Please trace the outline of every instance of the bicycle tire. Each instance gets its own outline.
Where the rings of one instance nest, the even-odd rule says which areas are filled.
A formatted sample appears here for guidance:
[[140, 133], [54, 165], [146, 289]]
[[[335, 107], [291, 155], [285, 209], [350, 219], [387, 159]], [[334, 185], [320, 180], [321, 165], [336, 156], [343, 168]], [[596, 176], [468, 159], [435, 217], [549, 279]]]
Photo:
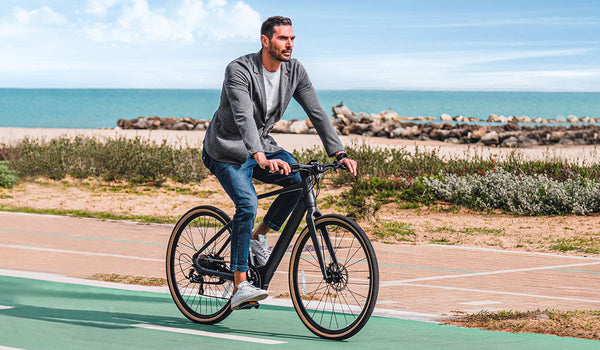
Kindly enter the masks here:
[[[172, 232], [167, 249], [166, 262], [167, 281], [170, 293], [179, 310], [190, 320], [197, 323], [212, 324], [219, 322], [231, 314], [230, 301], [233, 289], [233, 281], [223, 281], [216, 277], [198, 275], [192, 264], [192, 256], [209, 240], [231, 220], [222, 210], [211, 206], [200, 206], [190, 210], [179, 219]], [[230, 249], [222, 249], [224, 245], [229, 246], [230, 231], [226, 231], [202, 253], [211, 258], [223, 269], [229, 269], [230, 255]], [[199, 278], [204, 283], [198, 283]], [[221, 250], [221, 254], [216, 253]]]
[[[314, 249], [310, 234], [306, 227], [300, 234], [292, 251], [289, 272], [290, 294], [295, 309], [301, 320], [310, 331], [322, 338], [337, 340], [342, 340], [353, 336], [363, 328], [369, 319], [375, 306], [379, 287], [379, 275], [377, 259], [373, 247], [363, 230], [352, 220], [343, 216], [334, 214], [321, 216], [314, 221], [320, 242], [320, 248], [326, 266], [338, 276], [337, 280], [328, 283], [324, 279]], [[320, 233], [325, 227], [329, 233], [338, 264], [334, 266]]]

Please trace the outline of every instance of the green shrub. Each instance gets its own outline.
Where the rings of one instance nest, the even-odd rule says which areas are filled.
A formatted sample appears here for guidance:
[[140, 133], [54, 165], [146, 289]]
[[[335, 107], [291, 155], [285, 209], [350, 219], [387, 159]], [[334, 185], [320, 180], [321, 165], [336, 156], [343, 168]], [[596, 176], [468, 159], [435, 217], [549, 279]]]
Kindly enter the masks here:
[[600, 182], [582, 177], [560, 181], [541, 174], [529, 175], [520, 175], [508, 172], [502, 168], [481, 174], [458, 176], [449, 174], [442, 178], [423, 178], [423, 182], [437, 198], [457, 205], [484, 210], [501, 209], [519, 214], [530, 215], [551, 215], [574, 214], [584, 215], [600, 211]]
[[12, 188], [18, 179], [16, 171], [9, 169], [9, 162], [7, 161], [0, 161], [0, 187], [7, 188]]
[[49, 141], [24, 139], [14, 146], [14, 167], [21, 176], [44, 176], [54, 179], [62, 179], [68, 175], [78, 178], [100, 177], [108, 181], [123, 179], [136, 182], [145, 181], [152, 181], [159, 184], [169, 177], [181, 182], [200, 181], [209, 173], [202, 163], [200, 150], [193, 148], [173, 148], [164, 141], [160, 144], [139, 138], [129, 139], [122, 137], [102, 141], [94, 138], [77, 137], [73, 139], [67, 138], [53, 139]]

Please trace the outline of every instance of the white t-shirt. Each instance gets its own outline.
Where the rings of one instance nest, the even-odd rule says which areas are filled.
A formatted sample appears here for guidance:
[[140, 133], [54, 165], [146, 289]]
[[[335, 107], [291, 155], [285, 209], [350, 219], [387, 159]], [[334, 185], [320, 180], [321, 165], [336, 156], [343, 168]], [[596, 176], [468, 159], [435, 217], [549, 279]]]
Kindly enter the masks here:
[[278, 112], [280, 96], [280, 78], [281, 68], [274, 72], [270, 72], [263, 67], [263, 75], [265, 87], [267, 107], [267, 119], [270, 119], [272, 115]]

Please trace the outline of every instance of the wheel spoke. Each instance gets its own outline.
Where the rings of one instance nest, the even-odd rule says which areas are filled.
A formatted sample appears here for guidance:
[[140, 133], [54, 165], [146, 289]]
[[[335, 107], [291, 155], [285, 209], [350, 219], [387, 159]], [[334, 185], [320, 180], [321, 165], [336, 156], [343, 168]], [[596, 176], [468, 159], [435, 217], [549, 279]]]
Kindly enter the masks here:
[[[294, 249], [290, 269], [290, 281], [298, 285], [290, 287], [295, 291], [291, 296], [296, 299], [295, 303], [303, 315], [302, 320], [310, 330], [323, 337], [339, 339], [351, 336], [364, 326], [375, 305], [379, 280], [374, 253], [366, 236], [362, 230], [358, 231], [349, 219], [338, 216], [331, 218], [325, 216], [317, 219], [315, 223], [319, 237], [320, 248], [328, 275], [333, 279], [329, 283], [325, 281], [309, 233], [305, 230], [296, 244], [300, 246]], [[325, 243], [325, 231], [329, 234], [333, 252], [336, 256], [337, 265], [333, 265], [333, 259]], [[308, 288], [306, 294], [301, 294], [301, 290]], [[358, 317], [367, 313], [368, 317]]]
[[[174, 299], [178, 300], [177, 306], [186, 317], [198, 322], [215, 323], [227, 316], [231, 310], [227, 306], [230, 295], [225, 289], [225, 284], [207, 284], [218, 282], [218, 278], [200, 275], [194, 267], [192, 257], [228, 223], [229, 219], [226, 214], [215, 208], [209, 207], [199, 207], [187, 213], [177, 225], [177, 231], [173, 232], [169, 247], [168, 260], [168, 274], [170, 291]], [[223, 246], [228, 244], [228, 233], [224, 231], [224, 234], [217, 238], [207, 249], [200, 253], [198, 263], [210, 269], [228, 269], [228, 264], [230, 260], [230, 250]], [[219, 256], [215, 255], [218, 251], [222, 252]]]

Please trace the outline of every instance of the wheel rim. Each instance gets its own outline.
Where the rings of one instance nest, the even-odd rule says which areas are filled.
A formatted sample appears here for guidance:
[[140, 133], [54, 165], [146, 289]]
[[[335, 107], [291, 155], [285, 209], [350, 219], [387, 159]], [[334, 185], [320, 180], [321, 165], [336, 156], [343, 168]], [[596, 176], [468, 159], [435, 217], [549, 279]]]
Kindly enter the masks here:
[[[202, 276], [196, 273], [192, 262], [194, 254], [220, 230], [225, 226], [226, 220], [210, 211], [200, 211], [189, 215], [177, 229], [178, 233], [171, 247], [170, 264], [170, 286], [176, 302], [181, 310], [186, 316], [199, 320], [209, 319], [218, 316], [228, 309], [228, 305], [233, 289], [233, 283], [229, 281], [223, 281], [216, 277]], [[216, 264], [229, 272], [230, 252], [228, 248], [220, 252], [218, 251], [229, 237], [229, 232], [225, 232], [202, 253], [204, 261], [209, 261], [213, 268]]]
[[327, 270], [333, 278], [327, 282], [323, 278], [310, 236], [307, 231], [303, 236], [296, 257], [297, 263], [294, 264], [293, 283], [301, 318], [309, 322], [309, 328], [314, 327], [314, 331], [321, 335], [350, 333], [356, 325], [365, 317], [373, 292], [373, 287], [370, 281], [373, 274], [373, 267], [368, 264], [368, 252], [361, 238], [353, 234], [354, 229], [348, 226], [344, 222], [328, 221], [317, 224], [317, 232], [327, 227], [338, 261], [337, 265], [333, 263], [323, 242], [319, 242]]

